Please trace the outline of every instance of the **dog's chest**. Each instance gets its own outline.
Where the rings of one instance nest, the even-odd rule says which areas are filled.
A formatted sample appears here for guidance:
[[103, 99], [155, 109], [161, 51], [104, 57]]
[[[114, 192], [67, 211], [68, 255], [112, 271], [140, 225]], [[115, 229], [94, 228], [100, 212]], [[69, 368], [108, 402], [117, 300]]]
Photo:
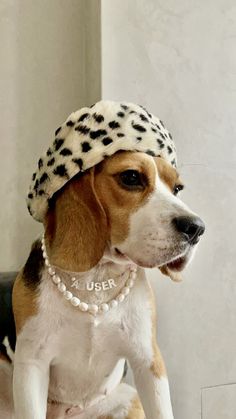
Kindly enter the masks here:
[[[123, 373], [124, 361], [118, 362], [122, 356], [122, 327], [121, 329], [123, 308], [110, 313], [95, 317], [86, 313], [82, 313], [69, 306], [66, 308], [63, 301], [59, 325], [49, 339], [49, 345], [48, 349], [51, 358], [49, 390], [49, 397], [55, 400], [65, 401], [69, 403], [84, 403], [109, 392], [118, 384], [122, 377]], [[57, 310], [62, 302], [60, 300]]]

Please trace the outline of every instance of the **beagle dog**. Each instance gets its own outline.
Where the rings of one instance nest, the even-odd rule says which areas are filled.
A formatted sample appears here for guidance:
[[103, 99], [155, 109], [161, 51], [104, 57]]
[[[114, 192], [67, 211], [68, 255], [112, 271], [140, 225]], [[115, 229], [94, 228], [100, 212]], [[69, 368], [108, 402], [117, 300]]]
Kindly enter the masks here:
[[[203, 221], [181, 201], [177, 193], [184, 187], [176, 170], [162, 158], [135, 151], [119, 151], [83, 173], [75, 176], [51, 198], [49, 208], [44, 220], [44, 240], [37, 239], [32, 247], [28, 260], [15, 281], [13, 292], [13, 307], [17, 337], [12, 386], [10, 365], [0, 372], [0, 376], [5, 375], [5, 393], [8, 387], [8, 403], [0, 402], [2, 418], [27, 419], [65, 419], [71, 417], [81, 419], [173, 419], [173, 415], [166, 370], [156, 339], [156, 312], [153, 293], [145, 275], [145, 268], [157, 267], [174, 281], [180, 280], [180, 273], [190, 260], [204, 229]], [[122, 381], [126, 359], [132, 369], [137, 390]], [[85, 305], [78, 308], [77, 301], [86, 301]], [[73, 292], [74, 304], [68, 301]], [[52, 274], [56, 284], [51, 280]]]

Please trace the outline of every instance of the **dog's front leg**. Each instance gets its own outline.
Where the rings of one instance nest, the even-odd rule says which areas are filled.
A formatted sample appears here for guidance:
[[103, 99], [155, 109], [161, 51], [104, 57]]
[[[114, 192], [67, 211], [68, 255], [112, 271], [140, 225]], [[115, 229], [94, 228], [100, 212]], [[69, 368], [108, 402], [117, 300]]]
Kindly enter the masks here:
[[36, 357], [30, 357], [26, 358], [21, 356], [22, 351], [19, 344], [16, 348], [16, 352], [14, 361], [13, 384], [14, 407], [16, 419], [46, 419], [49, 373], [49, 366], [43, 359], [36, 359]]
[[145, 413], [147, 419], [174, 419], [170, 397], [169, 386], [164, 363], [161, 354], [157, 345], [154, 345], [154, 347], [149, 349], [154, 353], [152, 362], [145, 356], [145, 352], [143, 352], [144, 357], [136, 357], [130, 361], [134, 376], [136, 385]]

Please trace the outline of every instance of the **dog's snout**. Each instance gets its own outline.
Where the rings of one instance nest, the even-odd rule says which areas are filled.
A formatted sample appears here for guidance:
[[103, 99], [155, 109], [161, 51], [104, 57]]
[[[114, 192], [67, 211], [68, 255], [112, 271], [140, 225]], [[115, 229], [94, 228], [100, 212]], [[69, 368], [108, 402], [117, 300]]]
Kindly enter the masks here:
[[180, 216], [173, 219], [173, 223], [178, 232], [183, 233], [187, 239], [191, 244], [196, 244], [200, 236], [204, 233], [205, 229], [205, 226], [201, 218], [197, 217], [184, 216]]

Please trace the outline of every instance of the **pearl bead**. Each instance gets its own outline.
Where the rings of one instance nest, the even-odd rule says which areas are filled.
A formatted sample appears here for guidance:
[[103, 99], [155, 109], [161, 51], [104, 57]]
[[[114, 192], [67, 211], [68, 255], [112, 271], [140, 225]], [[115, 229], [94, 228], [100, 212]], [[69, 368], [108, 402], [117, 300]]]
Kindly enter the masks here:
[[[59, 276], [55, 274], [55, 270], [51, 266], [47, 254], [44, 236], [41, 241], [41, 247], [44, 260], [45, 264], [48, 268], [48, 272], [51, 277], [53, 282], [57, 285], [58, 290], [62, 293], [66, 300], [70, 301], [73, 306], [77, 307], [83, 312], [89, 311], [90, 313], [95, 315], [99, 312], [104, 312], [102, 313], [108, 312], [110, 308], [114, 308], [117, 307], [119, 302], [123, 302], [125, 298], [130, 292], [130, 288], [132, 288], [134, 284], [134, 280], [136, 276], [137, 267], [132, 266], [129, 268], [130, 272], [129, 277], [125, 285], [121, 290], [119, 295], [108, 303], [103, 303], [99, 305], [93, 304], [88, 304], [85, 302], [81, 302], [79, 298], [73, 296], [72, 292], [68, 291], [65, 284], [61, 280]], [[76, 279], [76, 277], [72, 277], [71, 280], [73, 283]]]
[[131, 272], [130, 278], [133, 279], [137, 278], [136, 277], [136, 272]]
[[129, 279], [127, 282], [127, 286], [130, 288], [132, 288], [134, 284], [134, 280], [133, 279]]
[[122, 289], [121, 293], [125, 296], [127, 296], [128, 295], [130, 291], [129, 287], [126, 286]]
[[123, 302], [125, 298], [126, 297], [122, 294], [119, 294], [116, 299], [118, 302]]
[[53, 281], [56, 285], [60, 283], [61, 281], [61, 280], [57, 275], [53, 275], [52, 279]]
[[63, 294], [66, 300], [71, 300], [73, 296], [73, 294], [69, 291], [64, 291], [64, 293]]
[[109, 309], [109, 305], [105, 303], [104, 303], [100, 305], [100, 308], [102, 312], [107, 312]]
[[89, 312], [93, 313], [91, 314], [96, 314], [98, 311], [98, 305], [94, 304], [89, 304], [88, 307]]
[[80, 303], [80, 299], [76, 297], [72, 297], [70, 301], [73, 306], [78, 306]]
[[118, 301], [116, 300], [111, 300], [109, 304], [111, 308], [114, 308], [118, 306]]
[[84, 302], [80, 302], [79, 307], [80, 310], [85, 312], [86, 311], [88, 310], [88, 304]]
[[64, 283], [62, 282], [61, 281], [58, 285], [58, 287], [59, 291], [64, 293], [65, 290], [66, 292], [66, 287]]
[[55, 273], [54, 269], [50, 266], [48, 269], [49, 274], [51, 275], [55, 275]]

